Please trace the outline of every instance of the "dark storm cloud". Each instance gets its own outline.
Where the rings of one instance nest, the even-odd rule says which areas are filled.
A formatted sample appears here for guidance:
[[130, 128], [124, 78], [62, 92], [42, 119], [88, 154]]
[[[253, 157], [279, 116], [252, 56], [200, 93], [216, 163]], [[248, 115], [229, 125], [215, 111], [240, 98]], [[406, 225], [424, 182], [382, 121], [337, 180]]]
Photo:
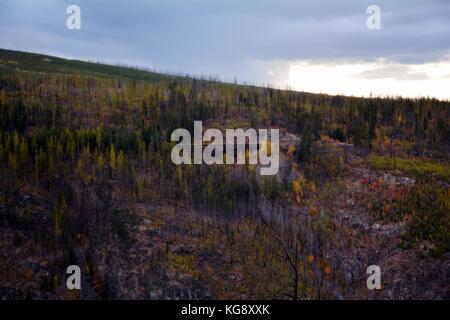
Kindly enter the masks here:
[[[307, 0], [273, 1], [265, 0], [132, 0], [106, 1], [78, 0], [62, 1], [0, 0], [0, 47], [49, 53], [73, 57], [130, 63], [155, 67], [161, 70], [180, 71], [197, 74], [217, 74], [226, 80], [236, 76], [240, 79], [255, 80], [263, 75], [251, 66], [252, 61], [312, 60], [317, 61], [369, 61], [382, 58], [401, 63], [421, 63], [446, 59], [450, 48], [450, 0], [403, 0], [395, 1], [381, 0], [327, 1]], [[76, 31], [67, 30], [65, 26], [66, 15], [65, 10], [70, 3], [80, 5], [82, 12], [82, 30]], [[380, 5], [382, 12], [382, 30], [372, 32], [366, 28], [366, 8], [372, 4]]]

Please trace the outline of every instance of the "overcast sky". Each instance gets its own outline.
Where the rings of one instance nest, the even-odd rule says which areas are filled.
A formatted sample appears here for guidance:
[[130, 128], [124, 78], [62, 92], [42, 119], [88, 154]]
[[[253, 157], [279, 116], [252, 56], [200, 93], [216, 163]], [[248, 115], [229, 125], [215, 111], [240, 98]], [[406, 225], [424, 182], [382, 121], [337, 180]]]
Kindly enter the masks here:
[[[427, 95], [450, 99], [450, 0], [270, 0], [72, 0], [68, 1], [48, 0], [0, 0], [0, 47], [84, 59], [126, 63], [154, 68], [158, 70], [219, 77], [224, 80], [261, 84], [269, 83], [283, 87], [288, 85], [297, 90], [360, 95], [403, 95], [408, 96]], [[81, 9], [81, 30], [69, 30], [66, 26], [66, 7], [76, 3]], [[369, 30], [366, 25], [368, 6], [373, 4], [381, 7], [381, 30]]]

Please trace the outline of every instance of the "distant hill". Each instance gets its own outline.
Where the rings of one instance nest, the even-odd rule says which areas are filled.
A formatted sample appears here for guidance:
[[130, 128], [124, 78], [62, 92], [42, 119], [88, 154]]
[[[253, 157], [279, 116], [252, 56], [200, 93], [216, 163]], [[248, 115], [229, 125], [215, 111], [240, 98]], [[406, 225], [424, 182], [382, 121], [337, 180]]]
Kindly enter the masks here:
[[159, 73], [140, 70], [136, 68], [119, 66], [68, 59], [40, 54], [1, 49], [0, 50], [0, 69], [1, 73], [7, 73], [19, 71], [44, 72], [45, 73], [82, 74], [99, 77], [117, 77], [131, 80], [135, 80], [155, 82], [177, 78], [176, 76], [167, 75]]

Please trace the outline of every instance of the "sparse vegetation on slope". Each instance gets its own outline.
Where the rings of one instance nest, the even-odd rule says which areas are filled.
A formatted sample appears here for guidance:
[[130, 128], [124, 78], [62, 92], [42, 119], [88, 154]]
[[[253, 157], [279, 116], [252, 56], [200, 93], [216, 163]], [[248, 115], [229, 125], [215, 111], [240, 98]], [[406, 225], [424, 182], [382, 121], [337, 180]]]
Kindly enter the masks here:
[[[447, 195], [442, 189], [414, 187], [416, 181], [400, 174], [392, 175], [386, 169], [398, 169], [408, 175], [448, 179], [449, 117], [450, 103], [434, 99], [364, 98], [322, 95], [169, 76], [132, 69], [75, 61], [40, 55], [0, 50], [0, 257], [0, 298], [96, 298], [260, 298], [319, 299], [368, 297], [364, 276], [367, 263], [379, 263], [392, 279], [392, 291], [379, 291], [379, 297], [445, 297], [449, 285], [439, 280], [403, 291], [394, 285], [408, 280], [392, 261], [405, 255], [404, 264], [426, 256], [419, 265], [434, 274], [448, 265]], [[237, 166], [176, 166], [172, 163], [170, 134], [177, 128], [192, 130], [194, 120], [202, 120], [206, 127], [224, 128], [247, 127], [280, 129], [282, 141], [279, 175], [261, 179], [254, 165]], [[79, 264], [85, 275], [82, 290], [76, 294], [67, 292], [63, 278], [69, 264]], [[412, 240], [406, 252], [400, 247], [404, 223]], [[440, 258], [436, 260], [429, 251], [420, 249], [425, 241], [432, 242]], [[416, 277], [425, 279], [434, 276], [411, 270]], [[411, 190], [419, 200], [403, 197]], [[418, 160], [405, 160], [409, 156]]]

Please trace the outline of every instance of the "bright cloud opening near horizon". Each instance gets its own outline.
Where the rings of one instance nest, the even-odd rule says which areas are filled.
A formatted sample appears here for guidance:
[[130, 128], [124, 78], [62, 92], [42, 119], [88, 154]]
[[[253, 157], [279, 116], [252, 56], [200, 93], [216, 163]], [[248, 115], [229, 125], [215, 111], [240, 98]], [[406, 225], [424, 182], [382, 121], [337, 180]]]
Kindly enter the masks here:
[[371, 95], [376, 96], [432, 97], [446, 100], [450, 99], [450, 61], [419, 64], [398, 64], [381, 59], [373, 62], [364, 62], [320, 63], [308, 61], [298, 61], [291, 63], [288, 69], [288, 80], [280, 80], [294, 90], [316, 93], [341, 94], [367, 97]]

